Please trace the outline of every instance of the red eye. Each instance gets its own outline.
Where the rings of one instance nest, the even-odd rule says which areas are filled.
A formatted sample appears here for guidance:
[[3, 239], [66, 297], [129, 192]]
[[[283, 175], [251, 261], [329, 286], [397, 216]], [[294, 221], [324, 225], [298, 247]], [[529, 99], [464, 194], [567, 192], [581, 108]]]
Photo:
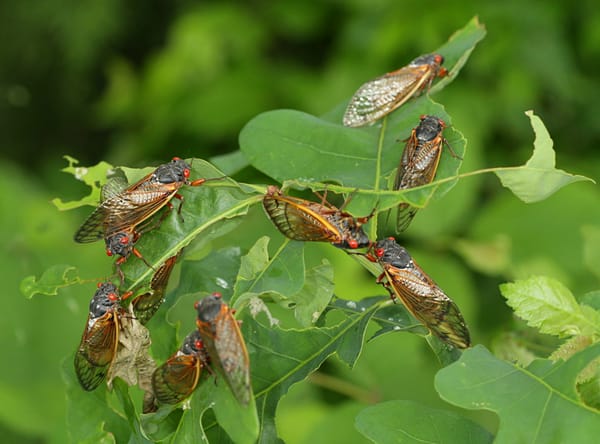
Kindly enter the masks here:
[[183, 170], [183, 175], [186, 179], [189, 178], [190, 174], [190, 170], [186, 168], [186, 169]]
[[203, 348], [203, 342], [200, 340], [196, 340], [194, 344], [194, 347], [198, 350]]
[[349, 241], [348, 242], [349, 247], [353, 249], [358, 248], [358, 242], [355, 240], [353, 239]]
[[182, 160], [178, 157], [172, 157], [174, 158], [171, 160], [176, 161]]
[[211, 295], [214, 296], [216, 298], [221, 298], [222, 296], [223, 295], [219, 292], [215, 292]]
[[[113, 252], [109, 249], [107, 249], [106, 252], [107, 256], [112, 256], [113, 254]], [[101, 284], [97, 285], [100, 286], [100, 285]]]
[[100, 288], [103, 284], [100, 282], [98, 282], [97, 287], [98, 288]]
[[423, 114], [419, 116], [420, 120], [424, 120], [427, 116], [424, 114]]
[[395, 241], [395, 238], [390, 236], [389, 238], [388, 236], [388, 240], [392, 240]]
[[114, 293], [109, 293], [107, 297], [108, 297], [109, 300], [114, 302], [114, 301], [118, 300], [118, 296]]
[[438, 54], [437, 53], [434, 57], [434, 61], [438, 64], [440, 64], [444, 62], [444, 57]]
[[199, 301], [196, 301], [194, 304], [194, 309], [197, 309], [199, 304]]
[[120, 243], [124, 245], [128, 244], [129, 242], [129, 237], [127, 236], [120, 238]]
[[385, 251], [383, 248], [377, 248], [375, 251], [376, 256], [378, 257], [382, 257], [384, 255]]

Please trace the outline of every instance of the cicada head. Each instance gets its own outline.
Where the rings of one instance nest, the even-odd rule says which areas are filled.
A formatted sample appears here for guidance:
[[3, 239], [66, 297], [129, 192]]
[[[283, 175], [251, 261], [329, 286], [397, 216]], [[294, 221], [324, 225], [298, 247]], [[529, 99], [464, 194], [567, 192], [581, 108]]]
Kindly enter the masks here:
[[382, 240], [377, 241], [374, 247], [374, 250], [377, 260], [383, 263], [388, 264], [401, 269], [406, 268], [410, 265], [412, 259], [407, 250], [396, 242], [394, 238], [390, 237]]
[[429, 142], [440, 136], [442, 132], [446, 126], [445, 122], [441, 119], [437, 117], [429, 115], [423, 115], [419, 124], [415, 130], [415, 135], [418, 142], [422, 143]]
[[191, 170], [191, 165], [176, 156], [171, 162], [159, 166], [153, 173], [154, 179], [160, 183], [165, 184], [180, 182], [186, 182], [189, 178]]
[[196, 309], [198, 314], [198, 320], [202, 322], [206, 323], [214, 321], [220, 313], [222, 309], [223, 302], [220, 293], [213, 293], [195, 304]]
[[116, 255], [127, 258], [131, 253], [133, 249], [134, 241], [134, 236], [130, 233], [124, 232], [120, 232], [116, 234], [106, 238], [105, 240], [106, 248], [106, 252], [108, 256]]

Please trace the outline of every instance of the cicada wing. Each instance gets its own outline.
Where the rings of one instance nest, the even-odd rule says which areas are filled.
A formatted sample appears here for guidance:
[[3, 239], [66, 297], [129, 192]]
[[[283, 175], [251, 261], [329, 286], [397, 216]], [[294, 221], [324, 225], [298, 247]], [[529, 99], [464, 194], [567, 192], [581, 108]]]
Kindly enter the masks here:
[[291, 239], [302, 241], [315, 241], [338, 242], [341, 240], [338, 230], [321, 214], [316, 209], [322, 207], [324, 212], [331, 210], [318, 204], [300, 199], [295, 199], [284, 196], [271, 196], [267, 195], [263, 200], [263, 205], [267, 213], [272, 221], [282, 234]]
[[[398, 171], [395, 182], [395, 190], [413, 188], [431, 183], [435, 177], [441, 156], [443, 139], [439, 137], [430, 142], [422, 144], [411, 143], [412, 136], [405, 148]], [[418, 209], [407, 203], [403, 203], [398, 206], [396, 225], [396, 231], [400, 232], [406, 229], [416, 214]]]
[[150, 287], [150, 291], [138, 296], [132, 301], [132, 305], [135, 317], [144, 325], [151, 319], [158, 310], [164, 301], [164, 297], [167, 285], [175, 264], [180, 253], [167, 259], [163, 264], [155, 273], [151, 281]]
[[390, 113], [410, 99], [429, 79], [429, 74], [432, 70], [431, 66], [427, 65], [404, 67], [396, 71], [384, 75], [362, 85], [351, 98], [343, 118], [343, 126], [358, 127], [372, 123]]
[[75, 354], [74, 363], [76, 374], [81, 385], [85, 390], [90, 391], [94, 390], [104, 379], [115, 356], [118, 342], [118, 334], [119, 328], [117, 315], [113, 312], [108, 312], [103, 316], [90, 322], [89, 317], [86, 329], [84, 333], [79, 347]]
[[74, 240], [79, 243], [88, 243], [98, 241], [104, 237], [104, 222], [106, 215], [106, 210], [101, 204], [90, 214], [77, 231], [74, 236]]
[[403, 269], [385, 265], [384, 270], [392, 291], [401, 300], [408, 310], [434, 334], [445, 342], [458, 348], [466, 348], [470, 346], [470, 336], [464, 320], [456, 304], [430, 279], [418, 267]]
[[130, 192], [122, 193], [104, 202], [102, 206], [106, 207], [104, 221], [105, 231], [104, 235], [107, 237], [123, 231], [129, 231], [152, 216], [159, 210], [166, 205], [176, 192], [171, 185], [158, 184], [154, 186]]
[[121, 176], [114, 176], [107, 180], [105, 184], [101, 189], [101, 202], [116, 196], [122, 192], [128, 187], [128, 183], [125, 177]]
[[238, 323], [229, 312], [227, 316], [217, 319], [217, 327], [214, 347], [216, 348], [224, 376], [234, 395], [242, 405], [248, 405], [252, 397], [252, 390], [250, 380], [250, 370], [248, 353]]
[[194, 355], [179, 354], [171, 357], [161, 366], [156, 369], [152, 378], [152, 383], [156, 399], [161, 403], [166, 404], [176, 404], [182, 401], [191, 395], [197, 386], [202, 366], [200, 360]]

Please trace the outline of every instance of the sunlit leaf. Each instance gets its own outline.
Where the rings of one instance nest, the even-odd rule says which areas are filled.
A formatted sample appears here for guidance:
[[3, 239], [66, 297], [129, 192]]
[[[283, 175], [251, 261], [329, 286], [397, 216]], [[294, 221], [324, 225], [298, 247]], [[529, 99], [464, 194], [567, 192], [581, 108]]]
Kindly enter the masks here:
[[571, 292], [560, 282], [548, 277], [533, 277], [525, 280], [502, 284], [500, 290], [503, 296], [507, 299], [507, 303], [514, 309], [517, 315], [527, 321], [529, 325], [539, 328], [540, 332], [561, 336], [596, 334], [600, 333], [600, 313], [587, 306], [578, 304]]
[[382, 403], [368, 407], [358, 414], [355, 425], [360, 432], [375, 443], [382, 444], [391, 443], [409, 443], [420, 444], [425, 443], [450, 444], [454, 443], [475, 444], [491, 443], [494, 437], [485, 429], [468, 419], [452, 412], [434, 409], [412, 401], [397, 400]]
[[600, 344], [596, 344], [576, 354], [567, 361], [552, 362], [548, 360], [538, 359], [525, 368], [497, 359], [480, 345], [465, 351], [459, 361], [439, 371], [435, 379], [435, 388], [445, 400], [460, 407], [474, 410], [483, 409], [497, 413], [500, 419], [500, 426], [495, 439], [497, 443], [575, 443], [589, 442], [590, 437], [598, 436], [600, 432], [600, 412], [592, 409], [581, 402], [575, 388], [575, 381], [580, 371], [600, 354]]
[[504, 186], [508, 188], [518, 197], [525, 202], [530, 203], [539, 201], [548, 197], [564, 186], [579, 181], [594, 181], [584, 176], [574, 175], [555, 168], [556, 162], [552, 139], [540, 118], [527, 110], [526, 115], [530, 118], [536, 137], [534, 143], [534, 151], [532, 157], [522, 166], [502, 169], [495, 172]]

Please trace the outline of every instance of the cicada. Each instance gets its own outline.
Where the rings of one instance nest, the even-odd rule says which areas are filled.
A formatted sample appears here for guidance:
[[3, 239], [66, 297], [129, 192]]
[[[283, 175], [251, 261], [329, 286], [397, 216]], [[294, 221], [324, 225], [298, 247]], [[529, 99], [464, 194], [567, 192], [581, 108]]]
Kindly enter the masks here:
[[433, 333], [443, 341], [455, 347], [463, 349], [470, 346], [470, 334], [458, 307], [420, 267], [416, 264], [406, 249], [401, 246], [392, 238], [388, 238], [376, 242], [372, 249], [374, 256], [368, 253], [367, 258], [380, 264], [383, 270], [377, 281], [387, 289], [393, 299], [399, 298], [409, 311]]
[[182, 198], [177, 191], [184, 185], [197, 186], [203, 184], [207, 179], [189, 180], [191, 166], [183, 160], [176, 157], [171, 162], [161, 165], [157, 169], [134, 184], [121, 190], [112, 187], [105, 195], [101, 203], [79, 228], [74, 237], [75, 241], [81, 243], [93, 242], [103, 238], [108, 239], [119, 233], [132, 233], [136, 227], [146, 221], [166, 205], [170, 205], [170, 201], [173, 197]]
[[77, 377], [82, 387], [89, 392], [96, 389], [105, 378], [116, 354], [119, 336], [120, 324], [120, 317], [125, 313], [120, 304], [122, 299], [115, 285], [109, 282], [100, 283], [90, 303], [88, 317], [85, 330], [83, 334], [79, 348], [75, 354], [74, 365]]
[[219, 293], [214, 293], [194, 304], [198, 314], [196, 324], [203, 343], [207, 351], [212, 366], [223, 376], [237, 400], [243, 405], [248, 405], [252, 397], [252, 390], [250, 380], [250, 369], [248, 353], [238, 323], [234, 317], [231, 309], [223, 302]]
[[[398, 169], [394, 186], [395, 191], [412, 188], [428, 184], [434, 180], [441, 156], [444, 143], [449, 149], [454, 157], [459, 158], [454, 152], [442, 134], [446, 126], [443, 120], [435, 116], [425, 115], [421, 117], [419, 125], [413, 129], [404, 149]], [[401, 203], [398, 208], [396, 228], [397, 232], [404, 231], [408, 226], [417, 212], [416, 208], [407, 203]]]
[[164, 301], [164, 295], [172, 271], [181, 251], [178, 254], [167, 259], [157, 270], [153, 276], [150, 285], [150, 291], [140, 295], [133, 299], [132, 304], [134, 315], [141, 324], [146, 324], [156, 312]]
[[416, 58], [407, 66], [381, 76], [362, 85], [352, 97], [347, 107], [343, 120], [344, 126], [353, 127], [359, 127], [370, 124], [392, 112], [413, 97], [417, 96], [430, 87], [435, 78], [447, 75], [447, 70], [441, 66], [445, 58], [439, 54], [428, 54]]
[[152, 384], [156, 400], [160, 403], [165, 404], [176, 404], [188, 398], [193, 392], [197, 386], [202, 370], [208, 364], [208, 356], [204, 348], [200, 334], [196, 329], [185, 338], [185, 339], [180, 349], [155, 370], [152, 377]]
[[292, 240], [329, 242], [338, 248], [353, 249], [365, 247], [370, 244], [369, 238], [363, 230], [362, 225], [366, 224], [373, 214], [363, 217], [354, 217], [350, 214], [337, 208], [323, 200], [323, 204], [285, 195], [275, 186], [269, 186], [263, 200], [264, 209], [271, 220], [280, 232]]

